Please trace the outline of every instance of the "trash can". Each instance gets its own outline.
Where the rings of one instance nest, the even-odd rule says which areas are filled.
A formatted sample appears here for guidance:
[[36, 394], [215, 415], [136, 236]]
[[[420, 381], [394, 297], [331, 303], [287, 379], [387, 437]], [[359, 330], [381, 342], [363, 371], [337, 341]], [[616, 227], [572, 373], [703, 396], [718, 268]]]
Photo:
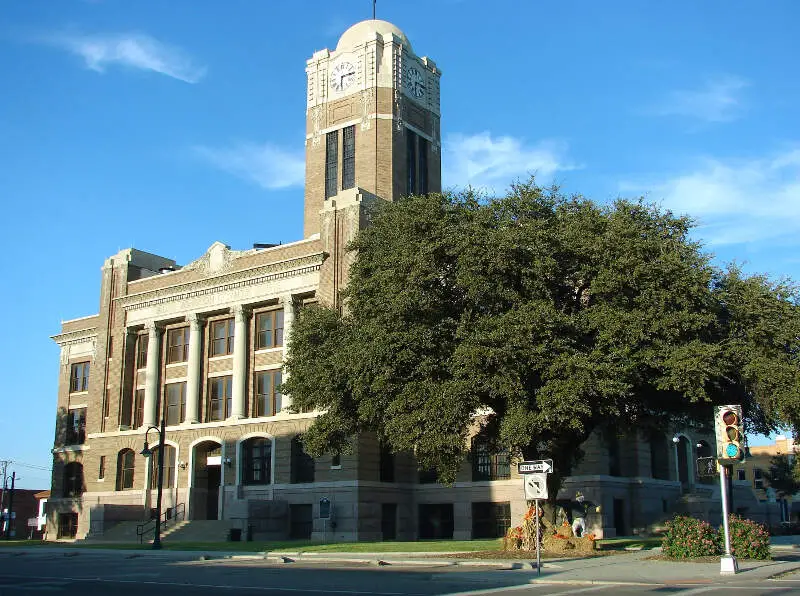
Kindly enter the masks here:
[[228, 535], [228, 540], [237, 542], [241, 541], [242, 530], [239, 528], [230, 528]]

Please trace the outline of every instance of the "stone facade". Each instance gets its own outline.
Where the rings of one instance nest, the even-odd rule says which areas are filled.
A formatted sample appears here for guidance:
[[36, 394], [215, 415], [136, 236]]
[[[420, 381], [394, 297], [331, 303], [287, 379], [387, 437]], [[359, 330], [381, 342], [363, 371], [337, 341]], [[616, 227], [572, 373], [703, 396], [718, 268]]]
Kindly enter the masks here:
[[[134, 249], [123, 250], [104, 261], [98, 314], [65, 322], [55, 340], [61, 348], [52, 487], [47, 528], [49, 539], [79, 537], [101, 532], [119, 521], [147, 518], [156, 500], [153, 459], [140, 455], [146, 437], [151, 447], [158, 442], [158, 431], [146, 432], [165, 417], [165, 478], [162, 505], [165, 510], [185, 509], [189, 519], [222, 519], [273, 538], [300, 537], [335, 540], [412, 539], [423, 537], [467, 538], [496, 535], [521, 518], [527, 507], [514, 462], [502, 454], [471, 457], [452, 486], [424, 482], [411, 454], [386, 454], [371, 435], [358, 436], [353, 453], [310, 459], [295, 439], [312, 423], [315, 413], [289, 413], [290, 398], [276, 393], [296, 310], [315, 301], [337, 306], [353, 257], [344, 248], [369, 221], [377, 205], [411, 193], [441, 190], [440, 71], [431, 59], [417, 57], [402, 31], [384, 21], [366, 21], [349, 28], [333, 51], [316, 52], [307, 64], [308, 86], [304, 239], [286, 245], [237, 251], [215, 241], [201, 257], [182, 267], [170, 259]], [[674, 445], [666, 438], [615, 438], [612, 446], [599, 432], [585, 446], [587, 456], [560, 496], [569, 499], [578, 490], [602, 507], [589, 526], [600, 536], [641, 529], [663, 517], [694, 484], [695, 440]], [[323, 498], [333, 505], [330, 517], [320, 517]]]

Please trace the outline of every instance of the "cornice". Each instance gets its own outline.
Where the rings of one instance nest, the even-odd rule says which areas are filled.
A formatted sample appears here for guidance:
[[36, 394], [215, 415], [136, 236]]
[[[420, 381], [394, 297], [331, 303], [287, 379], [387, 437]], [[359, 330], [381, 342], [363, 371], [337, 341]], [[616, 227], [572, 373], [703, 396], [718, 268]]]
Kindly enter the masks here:
[[182, 301], [196, 297], [259, 284], [278, 279], [302, 275], [319, 270], [324, 259], [324, 253], [320, 252], [313, 254], [210, 277], [115, 298], [116, 303], [127, 311], [134, 310], [176, 301]]
[[51, 336], [51, 339], [63, 347], [64, 346], [71, 345], [84, 342], [88, 340], [95, 339], [97, 336], [97, 327], [92, 327], [86, 329], [68, 332]]

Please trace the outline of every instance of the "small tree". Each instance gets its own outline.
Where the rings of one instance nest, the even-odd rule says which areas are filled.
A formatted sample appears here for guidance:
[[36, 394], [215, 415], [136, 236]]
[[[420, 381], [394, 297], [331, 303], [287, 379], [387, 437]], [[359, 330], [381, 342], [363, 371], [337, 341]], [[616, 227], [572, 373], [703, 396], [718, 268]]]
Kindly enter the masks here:
[[800, 469], [798, 469], [798, 463], [796, 458], [787, 454], [783, 454], [772, 457], [771, 466], [768, 476], [769, 486], [773, 488], [780, 498], [785, 498], [795, 494], [800, 490]]

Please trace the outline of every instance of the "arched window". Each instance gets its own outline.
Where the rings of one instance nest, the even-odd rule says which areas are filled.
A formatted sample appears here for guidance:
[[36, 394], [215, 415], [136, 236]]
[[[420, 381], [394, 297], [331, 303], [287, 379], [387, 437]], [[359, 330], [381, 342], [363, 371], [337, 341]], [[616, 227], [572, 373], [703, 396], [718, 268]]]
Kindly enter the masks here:
[[242, 483], [246, 485], [255, 485], [270, 484], [271, 478], [272, 440], [262, 437], [254, 437], [243, 442], [241, 448], [242, 474]]
[[650, 434], [649, 440], [650, 452], [651, 474], [652, 478], [657, 479], [670, 480], [669, 449], [669, 444], [665, 435], [661, 432], [654, 430]]
[[63, 488], [63, 497], [78, 497], [84, 492], [83, 471], [82, 464], [77, 462], [71, 462], [64, 467]]
[[118, 453], [117, 468], [117, 473], [116, 490], [125, 490], [132, 489], [134, 485], [135, 457], [134, 451], [130, 449], [123, 449]]
[[510, 478], [510, 456], [507, 449], [494, 447], [485, 435], [476, 435], [472, 441], [472, 453], [473, 481], [481, 481], [507, 479]]
[[[163, 464], [163, 480], [162, 487], [165, 488], [175, 487], [176, 449], [170, 445], [165, 445]], [[151, 477], [151, 489], [157, 489], [158, 483], [158, 447], [152, 448], [152, 453], [150, 457]]]
[[297, 435], [292, 439], [291, 446], [291, 483], [310, 483], [314, 482], [315, 474], [315, 469], [314, 460], [304, 449], [301, 436]]

